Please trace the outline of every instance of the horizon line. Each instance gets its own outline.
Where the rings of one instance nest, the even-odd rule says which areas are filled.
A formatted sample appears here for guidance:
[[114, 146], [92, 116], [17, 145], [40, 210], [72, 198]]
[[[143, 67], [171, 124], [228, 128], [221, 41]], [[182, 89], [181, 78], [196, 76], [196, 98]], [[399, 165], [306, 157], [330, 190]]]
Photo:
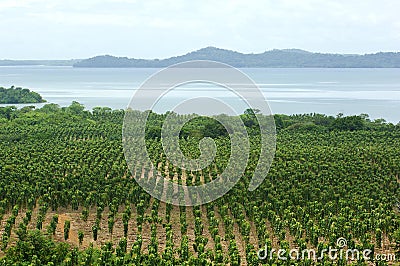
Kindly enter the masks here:
[[350, 53], [328, 52], [316, 52], [302, 49], [298, 48], [275, 48], [268, 50], [263, 51], [265, 52], [250, 52], [246, 53], [235, 50], [217, 47], [215, 46], [208, 46], [177, 55], [173, 55], [168, 57], [158, 58], [154, 58], [132, 57], [124, 55], [113, 55], [108, 53], [95, 55], [82, 58], [55, 58], [51, 59], [45, 58], [18, 59], [4, 58], [0, 58], [0, 61], [64, 61], [83, 60], [95, 57], [102, 56], [109, 56], [123, 58], [143, 60], [163, 60], [167, 59], [181, 56], [185, 55], [202, 50], [207, 49], [215, 49], [227, 51], [241, 54], [246, 55], [257, 55], [262, 54], [267, 52], [278, 51], [296, 51], [308, 53], [313, 54], [322, 54], [335, 55], [358, 56], [369, 55], [373, 54], [386, 53], [399, 53], [400, 51], [380, 51], [361, 53]]

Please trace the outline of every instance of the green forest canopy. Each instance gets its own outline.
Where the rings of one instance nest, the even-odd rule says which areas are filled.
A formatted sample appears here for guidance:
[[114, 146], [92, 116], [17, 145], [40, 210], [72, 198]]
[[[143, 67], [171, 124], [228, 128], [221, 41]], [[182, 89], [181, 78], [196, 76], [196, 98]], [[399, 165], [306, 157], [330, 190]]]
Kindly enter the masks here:
[[43, 99], [41, 95], [35, 92], [25, 88], [11, 86], [11, 88], [8, 88], [0, 87], [0, 104], [9, 104], [30, 103], [42, 103], [47, 101]]

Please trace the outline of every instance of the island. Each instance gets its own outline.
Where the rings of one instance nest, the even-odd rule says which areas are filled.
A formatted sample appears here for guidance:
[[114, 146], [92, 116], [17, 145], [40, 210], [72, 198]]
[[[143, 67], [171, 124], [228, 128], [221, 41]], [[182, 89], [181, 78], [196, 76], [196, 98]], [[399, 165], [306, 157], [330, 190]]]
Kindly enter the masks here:
[[246, 53], [209, 46], [177, 56], [166, 58], [156, 59], [151, 59], [120, 57], [109, 55], [100, 55], [85, 59], [53, 60], [18, 60], [0, 59], [0, 66], [41, 66], [64, 67], [87, 68], [162, 68], [179, 63], [192, 60], [208, 60], [221, 62], [239, 68], [400, 68], [400, 52], [380, 52], [368, 54], [339, 54], [312, 52], [299, 49], [277, 49], [269, 50], [259, 53]]
[[47, 101], [43, 99], [41, 95], [35, 92], [25, 88], [10, 86], [12, 87], [8, 88], [0, 87], [0, 104], [14, 104], [35, 103], [42, 103]]
[[338, 54], [316, 53], [306, 51], [298, 49], [284, 49], [280, 50], [276, 49], [257, 54], [253, 53], [249, 54], [213, 47], [208, 47], [182, 55], [163, 59], [140, 59], [107, 55], [98, 56], [76, 62], [72, 67], [95, 68], [160, 68], [167, 67], [174, 64], [192, 60], [205, 60], [218, 61], [235, 67], [244, 68], [396, 68], [400, 67], [400, 53], [396, 52], [382, 52], [371, 54], [365, 54], [361, 55], [355, 54]]

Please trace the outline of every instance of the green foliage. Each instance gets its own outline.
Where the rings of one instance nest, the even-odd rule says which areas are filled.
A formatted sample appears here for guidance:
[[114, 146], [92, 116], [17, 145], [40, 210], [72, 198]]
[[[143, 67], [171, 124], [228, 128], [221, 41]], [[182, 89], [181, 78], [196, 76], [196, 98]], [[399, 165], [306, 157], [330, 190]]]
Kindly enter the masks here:
[[98, 232], [99, 228], [97, 224], [96, 224], [92, 226], [93, 240], [96, 241], [98, 237]]
[[394, 239], [396, 254], [396, 256], [400, 256], [400, 227], [394, 234]]
[[58, 222], [58, 216], [56, 213], [52, 218], [52, 219], [48, 227], [48, 233], [54, 235], [55, 235], [56, 230]]
[[[157, 134], [148, 134], [147, 148], [155, 164], [154, 169], [138, 164], [137, 172], [129, 173], [122, 149], [121, 138], [123, 111], [98, 108], [89, 113], [77, 102], [68, 107], [61, 108], [55, 105], [47, 105], [39, 109], [7, 109], [8, 117], [0, 125], [0, 218], [4, 229], [1, 236], [5, 257], [0, 260], [0, 265], [47, 265], [192, 265], [239, 265], [244, 264], [257, 265], [255, 254], [259, 247], [277, 245], [287, 248], [290, 243], [303, 248], [312, 246], [321, 249], [334, 244], [339, 236], [347, 238], [349, 247], [371, 248], [387, 243], [387, 236], [393, 237], [392, 243], [398, 251], [400, 244], [400, 220], [398, 212], [400, 161], [400, 127], [383, 121], [370, 121], [367, 116], [335, 117], [316, 114], [275, 116], [278, 129], [276, 156], [267, 177], [257, 190], [249, 192], [247, 188], [258, 159], [257, 110], [248, 110], [241, 116], [250, 135], [251, 155], [245, 172], [237, 184], [223, 197], [211, 203], [191, 208], [172, 206], [151, 198], [129, 175], [149, 177], [151, 171], [174, 177], [179, 182], [194, 185], [214, 179], [223, 171], [230, 154], [230, 143], [226, 133], [213, 119], [196, 118], [185, 125], [185, 131], [180, 140], [182, 152], [188, 156], [195, 157], [199, 154], [198, 144], [201, 137], [213, 136], [217, 147], [216, 158], [209, 167], [198, 171], [190, 171], [176, 168], [165, 156]], [[50, 210], [57, 213], [59, 208], [82, 209], [82, 218], [96, 217], [88, 223], [89, 241], [103, 240], [103, 234], [112, 233], [114, 224], [123, 222], [124, 238], [121, 232], [113, 234], [113, 245], [107, 243], [98, 249], [91, 247], [79, 251], [65, 244], [56, 243], [51, 240], [58, 223], [58, 216], [52, 216], [48, 229], [48, 236], [26, 229], [36, 226], [41, 230]], [[159, 129], [166, 115], [151, 113], [147, 129]], [[159, 182], [159, 188], [174, 194], [172, 187]], [[83, 229], [78, 227], [78, 240], [81, 245], [84, 237]], [[68, 239], [70, 224], [64, 223], [64, 238]], [[284, 265], [274, 257], [268, 264]], [[292, 261], [288, 261], [287, 265], [306, 265]], [[27, 208], [26, 217], [19, 217]], [[161, 225], [166, 234], [159, 234]], [[32, 219], [33, 209], [38, 210]], [[165, 210], [165, 218], [160, 216]]]
[[185, 124], [180, 132], [180, 138], [188, 138], [189, 136], [196, 139], [201, 139], [207, 137], [213, 138], [227, 136], [228, 133], [223, 125], [216, 120], [208, 117], [196, 117]]
[[64, 240], [68, 240], [69, 236], [70, 226], [70, 221], [68, 220], [66, 220], [64, 224]]
[[24, 89], [20, 87], [16, 87], [12, 86], [13, 87], [9, 88], [0, 87], [0, 104], [10, 104], [31, 103], [41, 103], [46, 101], [41, 97], [41, 95], [28, 89]]
[[362, 117], [360, 116], [351, 116], [343, 117], [339, 116], [332, 124], [332, 127], [341, 130], [350, 130], [348, 131], [360, 130], [364, 128], [364, 121]]
[[83, 231], [79, 230], [78, 232], [78, 236], [79, 244], [80, 245], [83, 243], [84, 235]]
[[44, 236], [38, 231], [29, 231], [25, 239], [23, 240], [18, 240], [15, 246], [9, 248], [6, 253], [6, 257], [0, 260], [1, 263], [5, 263], [5, 265], [14, 265], [20, 263], [30, 262], [34, 263], [40, 261], [40, 265], [45, 265], [50, 262], [52, 262], [57, 265], [60, 265], [68, 253], [69, 249], [68, 245], [64, 243], [55, 243], [50, 239]]
[[65, 108], [66, 112], [74, 115], [78, 115], [82, 113], [83, 113], [83, 112], [85, 108], [83, 105], [75, 101], [73, 101], [71, 105], [69, 107]]

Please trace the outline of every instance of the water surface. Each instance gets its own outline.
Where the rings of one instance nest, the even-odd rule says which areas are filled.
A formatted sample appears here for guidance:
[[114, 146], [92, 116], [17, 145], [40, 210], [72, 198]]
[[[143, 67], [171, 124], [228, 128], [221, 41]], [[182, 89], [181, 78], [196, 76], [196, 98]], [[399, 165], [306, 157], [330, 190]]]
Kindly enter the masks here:
[[[254, 68], [240, 69], [251, 77], [258, 85], [267, 98], [273, 113], [293, 114], [298, 113], [324, 113], [330, 115], [336, 115], [341, 112], [346, 115], [366, 113], [372, 118], [382, 118], [395, 123], [400, 122], [400, 69], [357, 69], [323, 68]], [[159, 69], [121, 68], [81, 68], [37, 66], [15, 66], [11, 67], [0, 67], [0, 86], [7, 87], [13, 85], [28, 88], [38, 92], [49, 102], [56, 103], [65, 107], [75, 100], [83, 104], [89, 109], [98, 106], [107, 106], [117, 109], [126, 109], [135, 89]], [[197, 84], [191, 86], [183, 87], [178, 90], [168, 94], [159, 104], [157, 111], [165, 111], [176, 103], [184, 99], [201, 96], [205, 96], [230, 99], [231, 103], [241, 105], [240, 100], [233, 98], [234, 96], [222, 88], [206, 86]]]

